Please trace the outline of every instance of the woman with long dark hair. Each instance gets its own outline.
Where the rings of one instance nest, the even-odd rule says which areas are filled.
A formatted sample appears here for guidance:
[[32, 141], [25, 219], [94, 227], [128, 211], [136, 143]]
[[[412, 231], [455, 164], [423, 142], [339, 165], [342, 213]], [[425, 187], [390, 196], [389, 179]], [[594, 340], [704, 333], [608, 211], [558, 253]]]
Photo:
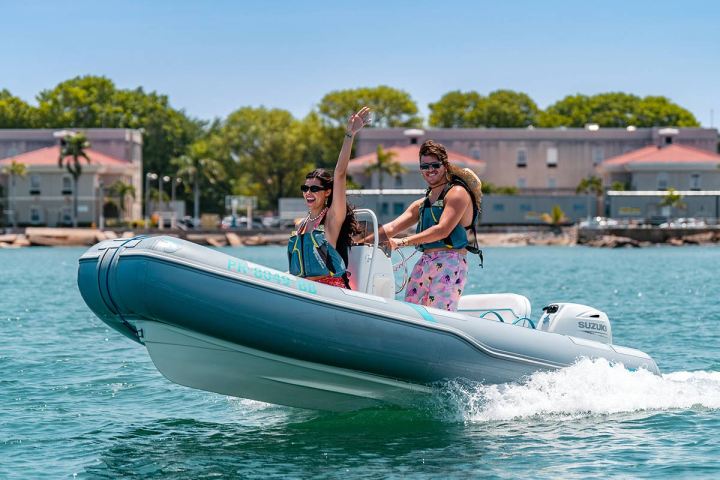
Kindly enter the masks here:
[[307, 215], [292, 234], [289, 240], [288, 249], [289, 270], [291, 274], [337, 287], [350, 288], [346, 271], [349, 250], [352, 242], [352, 236], [358, 234], [360, 230], [352, 210], [346, 200], [346, 175], [354, 137], [370, 120], [370, 111], [369, 107], [364, 107], [349, 118], [342, 146], [334, 172], [321, 169], [314, 170], [307, 175], [304, 184], [300, 187], [308, 209]]

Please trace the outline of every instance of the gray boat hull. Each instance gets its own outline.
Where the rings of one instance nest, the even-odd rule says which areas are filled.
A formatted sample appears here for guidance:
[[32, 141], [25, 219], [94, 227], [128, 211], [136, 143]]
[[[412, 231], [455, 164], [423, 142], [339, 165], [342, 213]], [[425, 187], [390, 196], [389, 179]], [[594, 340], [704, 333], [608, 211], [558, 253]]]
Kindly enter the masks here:
[[431, 391], [430, 385], [449, 379], [462, 378], [488, 383], [515, 381], [536, 371], [563, 368], [581, 357], [602, 358], [619, 362], [631, 369], [644, 368], [658, 374], [656, 363], [647, 355], [637, 350], [429, 308], [319, 284], [226, 255], [221, 252], [170, 237], [152, 237], [100, 242], [79, 258], [78, 284], [83, 298], [99, 318], [128, 337], [146, 346], [158, 370], [175, 383], [224, 394], [297, 407], [342, 411], [389, 403], [407, 405]]

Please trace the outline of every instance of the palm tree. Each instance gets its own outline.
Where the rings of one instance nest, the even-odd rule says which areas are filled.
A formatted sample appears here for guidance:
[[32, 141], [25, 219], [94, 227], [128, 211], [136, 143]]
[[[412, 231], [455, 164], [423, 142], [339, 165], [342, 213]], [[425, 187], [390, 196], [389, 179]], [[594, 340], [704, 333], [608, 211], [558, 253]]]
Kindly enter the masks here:
[[13, 228], [17, 228], [17, 213], [15, 209], [14, 193], [15, 181], [15, 177], [25, 177], [27, 173], [27, 167], [25, 164], [12, 160], [10, 165], [4, 167], [3, 172], [9, 176], [9, 193], [8, 197], [11, 204], [9, 209], [12, 213], [13, 217]]
[[678, 193], [676, 189], [672, 187], [668, 188], [668, 189], [666, 194], [661, 201], [659, 205], [662, 207], [669, 207], [669, 209], [675, 208], [678, 209], [683, 209], [687, 206], [682, 200], [682, 195]]
[[226, 178], [226, 173], [222, 164], [218, 161], [208, 156], [209, 150], [205, 142], [197, 142], [188, 149], [188, 154], [172, 159], [171, 162], [177, 169], [176, 176], [184, 179], [186, 185], [193, 184], [193, 216], [195, 225], [199, 225], [200, 193], [200, 184], [204, 180], [213, 185]]
[[78, 193], [78, 180], [82, 173], [82, 166], [80, 160], [82, 157], [90, 164], [90, 159], [84, 150], [89, 148], [90, 144], [86, 136], [83, 133], [69, 132], [60, 138], [60, 152], [58, 164], [61, 169], [63, 165], [72, 176], [73, 180], [73, 227], [77, 227]]
[[377, 162], [366, 167], [365, 172], [366, 174], [371, 175], [376, 172], [378, 175], [378, 185], [379, 189], [378, 202], [380, 205], [382, 202], [383, 181], [385, 175], [395, 176], [404, 173], [408, 170], [395, 160], [396, 152], [392, 151], [387, 151], [382, 148], [382, 145], [378, 144], [377, 147], [376, 154]]
[[109, 191], [118, 196], [120, 200], [119, 203], [119, 208], [121, 216], [121, 220], [123, 220], [124, 214], [124, 209], [125, 201], [128, 196], [135, 200], [136, 190], [134, 186], [125, 182], [121, 180], [118, 180], [109, 187]]
[[545, 213], [541, 214], [541, 218], [543, 221], [551, 226], [551, 230], [557, 235], [561, 232], [560, 226], [565, 223], [567, 223], [568, 219], [563, 211], [559, 205], [554, 205], [550, 213]]
[[[594, 194], [599, 204], [600, 199], [603, 194], [603, 188], [602, 181], [598, 176], [592, 175], [582, 179], [576, 188], [576, 194]], [[590, 218], [590, 200], [588, 197], [587, 214], [588, 221]], [[599, 213], [603, 208], [598, 208]]]

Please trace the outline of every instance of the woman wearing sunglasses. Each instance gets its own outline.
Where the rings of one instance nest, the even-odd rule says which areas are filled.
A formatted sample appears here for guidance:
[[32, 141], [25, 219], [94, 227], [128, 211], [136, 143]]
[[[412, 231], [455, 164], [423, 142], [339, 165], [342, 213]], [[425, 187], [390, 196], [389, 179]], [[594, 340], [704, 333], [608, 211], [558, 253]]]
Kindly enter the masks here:
[[300, 188], [308, 208], [308, 214], [292, 233], [288, 245], [289, 272], [294, 275], [341, 288], [349, 288], [346, 266], [348, 261], [348, 253], [352, 240], [352, 236], [359, 233], [359, 226], [346, 199], [346, 174], [354, 137], [370, 120], [370, 108], [364, 107], [349, 118], [342, 146], [334, 172], [318, 169], [314, 170], [307, 175], [304, 183]]

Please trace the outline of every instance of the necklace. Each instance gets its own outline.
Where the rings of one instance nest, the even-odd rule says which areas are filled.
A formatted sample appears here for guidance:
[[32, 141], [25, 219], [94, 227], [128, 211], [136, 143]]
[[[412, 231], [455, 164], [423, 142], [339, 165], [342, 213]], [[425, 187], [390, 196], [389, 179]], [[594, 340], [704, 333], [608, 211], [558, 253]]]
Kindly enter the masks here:
[[434, 189], [439, 187], [442, 186], [446, 185], [448, 182], [446, 181], [442, 183], [434, 186], [430, 186], [430, 190], [434, 190]]
[[328, 208], [324, 207], [317, 216], [313, 217], [311, 217], [311, 213], [309, 210], [306, 222], [309, 223], [313, 223], [321, 217], [327, 212]]

